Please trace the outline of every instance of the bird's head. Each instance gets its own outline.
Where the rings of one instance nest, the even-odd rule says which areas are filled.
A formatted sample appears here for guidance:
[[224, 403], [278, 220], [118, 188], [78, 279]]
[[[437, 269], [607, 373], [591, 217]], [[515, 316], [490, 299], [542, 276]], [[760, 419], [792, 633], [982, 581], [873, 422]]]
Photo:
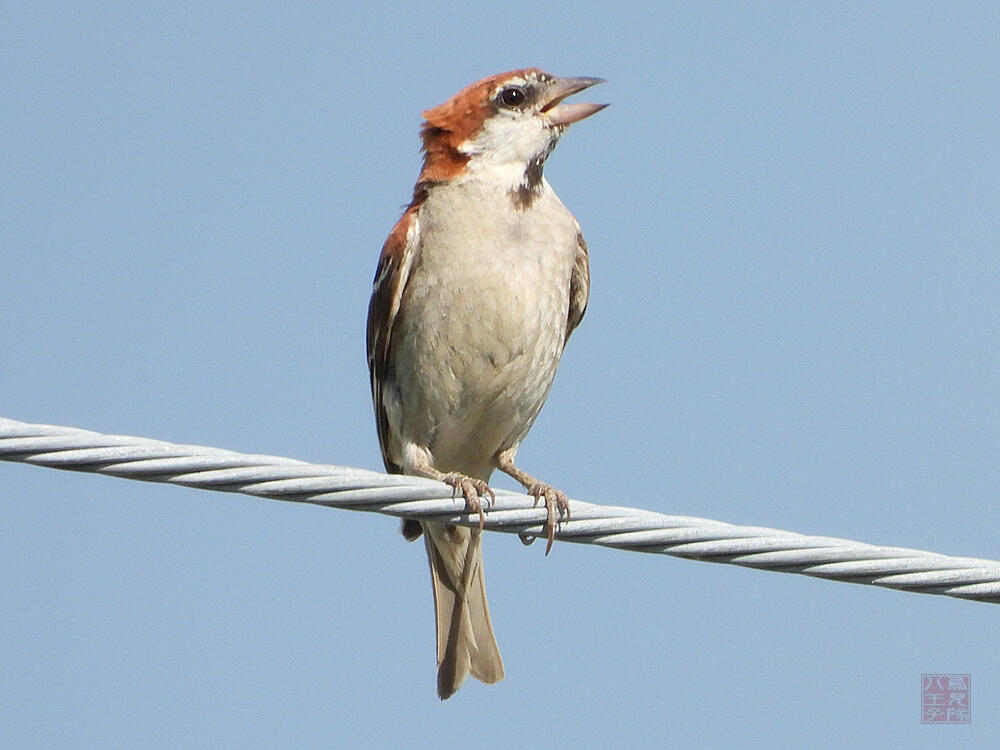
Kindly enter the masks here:
[[603, 109], [607, 104], [565, 103], [566, 98], [604, 80], [590, 77], [555, 77], [534, 67], [494, 75], [467, 86], [443, 104], [423, 112], [425, 120], [421, 133], [425, 154], [424, 165], [417, 188], [451, 180], [462, 175], [488, 172], [496, 178], [533, 189], [541, 179], [542, 165], [567, 127]]

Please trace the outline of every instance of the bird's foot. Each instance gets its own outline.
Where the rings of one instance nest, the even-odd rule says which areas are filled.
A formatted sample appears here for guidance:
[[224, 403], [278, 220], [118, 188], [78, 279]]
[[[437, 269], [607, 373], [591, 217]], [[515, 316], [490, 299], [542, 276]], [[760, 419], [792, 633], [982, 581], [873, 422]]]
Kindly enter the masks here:
[[456, 472], [451, 472], [444, 475], [441, 480], [463, 495], [468, 511], [478, 513], [480, 521], [479, 526], [480, 531], [484, 528], [485, 518], [481, 499], [488, 495], [491, 503], [495, 501], [495, 494], [486, 481], [478, 479]]
[[[536, 481], [528, 488], [528, 493], [534, 497], [536, 508], [540, 500], [544, 501], [547, 514], [545, 527], [547, 542], [545, 553], [547, 555], [551, 549], [561, 513], [565, 512], [566, 521], [570, 521], [570, 510], [567, 497], [564, 492], [555, 488], [548, 484], [540, 481]], [[526, 538], [522, 537], [522, 543]]]

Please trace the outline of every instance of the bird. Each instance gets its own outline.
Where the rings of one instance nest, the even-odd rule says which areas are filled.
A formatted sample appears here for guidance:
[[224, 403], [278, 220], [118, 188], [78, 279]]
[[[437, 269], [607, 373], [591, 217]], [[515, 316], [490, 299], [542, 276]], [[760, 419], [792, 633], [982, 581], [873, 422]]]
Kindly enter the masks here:
[[479, 528], [428, 521], [403, 520], [402, 533], [411, 542], [423, 534], [432, 577], [437, 637], [437, 695], [443, 700], [457, 692], [469, 674], [488, 685], [504, 679], [504, 668], [490, 618], [482, 561], [483, 504], [496, 499], [488, 481], [495, 470], [508, 474], [546, 508], [547, 555], [561, 516], [570, 521], [567, 495], [514, 465], [517, 451], [543, 406], [567, 341], [586, 311], [590, 286], [589, 253], [579, 224], [542, 175], [544, 164], [568, 126], [601, 111], [607, 104], [567, 103], [563, 100], [604, 80], [592, 77], [558, 77], [532, 67], [497, 74], [470, 84], [442, 104], [424, 111], [421, 132], [423, 163], [409, 203], [386, 239], [376, 269], [367, 318], [367, 354], [379, 445], [387, 472], [441, 480], [464, 499], [467, 511], [479, 515]]

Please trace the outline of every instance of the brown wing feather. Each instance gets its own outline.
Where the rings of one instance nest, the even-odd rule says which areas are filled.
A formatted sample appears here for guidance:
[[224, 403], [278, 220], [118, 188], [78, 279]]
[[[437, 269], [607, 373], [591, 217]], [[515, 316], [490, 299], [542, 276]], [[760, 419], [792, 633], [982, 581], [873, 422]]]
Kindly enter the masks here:
[[565, 339], [567, 343], [572, 332], [580, 323], [586, 311], [589, 297], [590, 285], [589, 254], [582, 232], [578, 230], [577, 237], [578, 247], [571, 279], [570, 298]]
[[418, 246], [416, 239], [416, 221], [417, 205], [407, 209], [391, 231], [383, 247], [376, 272], [369, 306], [367, 326], [367, 350], [370, 379], [379, 442], [385, 466], [389, 473], [402, 473], [402, 468], [391, 460], [389, 454], [389, 427], [382, 399], [382, 384], [386, 381], [390, 340], [400, 306], [400, 302]]

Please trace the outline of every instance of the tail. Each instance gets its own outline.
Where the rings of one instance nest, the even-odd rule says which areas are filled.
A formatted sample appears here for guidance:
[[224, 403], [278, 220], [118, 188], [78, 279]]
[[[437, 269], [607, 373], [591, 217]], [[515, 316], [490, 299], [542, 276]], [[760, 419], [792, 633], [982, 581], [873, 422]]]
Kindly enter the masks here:
[[438, 696], [444, 700], [456, 692], [469, 674], [485, 683], [495, 683], [504, 678], [503, 664], [492, 628], [486, 595], [482, 563], [481, 530], [429, 522], [422, 523], [431, 571], [436, 617], [438, 675]]

